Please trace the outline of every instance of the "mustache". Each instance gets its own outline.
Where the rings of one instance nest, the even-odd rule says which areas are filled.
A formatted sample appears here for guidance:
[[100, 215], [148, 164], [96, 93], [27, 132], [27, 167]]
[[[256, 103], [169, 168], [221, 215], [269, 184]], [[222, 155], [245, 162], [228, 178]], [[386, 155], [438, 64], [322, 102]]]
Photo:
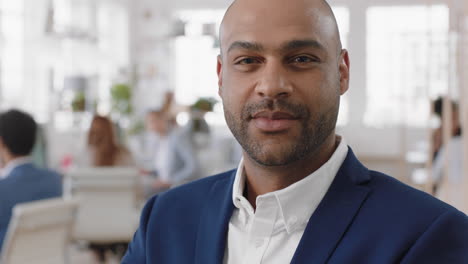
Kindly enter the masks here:
[[308, 109], [305, 105], [293, 103], [287, 100], [283, 99], [264, 99], [259, 102], [246, 104], [242, 112], [242, 119], [247, 120], [251, 120], [254, 115], [259, 112], [264, 111], [277, 111], [286, 112], [292, 115], [293, 117], [298, 119], [310, 116], [310, 113]]

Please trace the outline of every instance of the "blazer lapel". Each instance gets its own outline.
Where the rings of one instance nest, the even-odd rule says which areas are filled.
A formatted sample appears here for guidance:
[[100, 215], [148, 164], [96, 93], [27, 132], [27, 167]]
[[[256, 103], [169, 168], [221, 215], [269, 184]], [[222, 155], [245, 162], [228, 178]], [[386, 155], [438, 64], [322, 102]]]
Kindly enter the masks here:
[[200, 264], [217, 264], [222, 263], [226, 244], [226, 238], [228, 230], [228, 226], [234, 207], [232, 200], [232, 188], [236, 171], [230, 173], [230, 176], [216, 182], [208, 195], [207, 203], [202, 212], [198, 229], [195, 257], [195, 263]]
[[359, 185], [368, 181], [369, 177], [368, 171], [357, 159], [350, 148], [348, 154], [327, 193], [310, 219], [293, 258], [291, 263], [326, 263], [330, 257], [357, 213], [365, 200], [369, 192], [369, 188]]

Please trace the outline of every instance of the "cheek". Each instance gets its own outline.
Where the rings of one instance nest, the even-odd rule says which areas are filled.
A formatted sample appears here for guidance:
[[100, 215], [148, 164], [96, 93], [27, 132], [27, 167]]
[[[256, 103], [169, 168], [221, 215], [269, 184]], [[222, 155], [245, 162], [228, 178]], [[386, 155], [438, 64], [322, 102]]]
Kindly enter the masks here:
[[339, 97], [339, 83], [334, 82], [322, 75], [311, 75], [305, 78], [296, 79], [295, 85], [296, 89], [296, 93], [295, 97], [302, 101], [303, 104], [308, 106], [313, 112], [322, 111], [318, 109], [328, 109], [332, 104], [336, 104], [336, 101]]
[[230, 67], [225, 67], [223, 73], [222, 80], [223, 78], [223, 87], [226, 86], [232, 89], [233, 87], [236, 91], [240, 91], [248, 89], [252, 87], [257, 83], [259, 78], [260, 78], [260, 74], [257, 72], [244, 72], [234, 69], [236, 68]]
[[311, 74], [303, 76], [299, 76], [293, 79], [294, 81], [295, 92], [299, 97], [306, 101], [306, 103], [312, 103], [310, 102], [320, 101], [320, 98], [326, 93], [327, 85], [322, 77], [317, 74]]
[[223, 77], [223, 85], [220, 91], [220, 95], [222, 98], [225, 105], [230, 106], [241, 108], [239, 107], [244, 104], [255, 89], [254, 88], [254, 82], [250, 79], [234, 74], [230, 74], [227, 76]]
[[229, 112], [233, 114], [237, 111], [234, 107], [239, 104], [238, 99], [238, 95], [237, 97], [235, 93], [233, 87], [229, 87], [228, 85], [224, 84], [220, 92], [220, 94], [222, 101], [223, 107], [225, 112]]

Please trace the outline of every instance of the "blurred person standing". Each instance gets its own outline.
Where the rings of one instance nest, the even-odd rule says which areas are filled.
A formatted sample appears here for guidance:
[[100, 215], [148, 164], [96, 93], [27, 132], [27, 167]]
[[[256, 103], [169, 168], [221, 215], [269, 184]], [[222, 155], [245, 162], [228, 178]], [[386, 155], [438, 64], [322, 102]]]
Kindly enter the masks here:
[[76, 165], [83, 167], [125, 166], [135, 166], [134, 160], [129, 151], [123, 146], [117, 142], [117, 140], [112, 122], [106, 117], [97, 115], [93, 118], [87, 137], [87, 149], [77, 158]]
[[1, 249], [11, 216], [13, 207], [17, 204], [61, 196], [62, 192], [62, 185], [61, 176], [57, 173], [49, 170], [41, 169], [33, 165], [30, 156], [35, 143], [37, 130], [37, 124], [30, 115], [18, 110], [10, 110], [0, 114], [0, 156], [3, 168], [0, 174], [0, 251]]
[[[435, 130], [433, 135], [434, 157], [432, 169], [432, 173], [434, 180], [434, 194], [440, 199], [452, 205], [457, 208], [462, 208], [464, 201], [462, 192], [454, 192], [452, 186], [461, 184], [463, 179], [463, 143], [460, 119], [459, 107], [457, 103], [451, 100], [450, 99], [451, 115], [450, 139], [443, 145], [443, 132], [444, 128], [443, 115], [444, 117], [443, 108], [444, 98], [440, 97], [434, 101], [434, 112], [441, 121], [440, 127]], [[448, 167], [447, 171], [445, 169], [446, 163]], [[444, 175], [446, 171], [448, 174]]]
[[[444, 97], [439, 97], [434, 101], [432, 102], [433, 106], [434, 113], [440, 121], [439, 127], [435, 129], [432, 136], [433, 146], [433, 153], [432, 157], [435, 162], [441, 149], [442, 145], [442, 133], [444, 124], [443, 119], [443, 105]], [[461, 125], [459, 115], [459, 107], [457, 103], [451, 100], [450, 99], [451, 109], [451, 124], [450, 133], [451, 133], [450, 137], [457, 138], [461, 138]]]

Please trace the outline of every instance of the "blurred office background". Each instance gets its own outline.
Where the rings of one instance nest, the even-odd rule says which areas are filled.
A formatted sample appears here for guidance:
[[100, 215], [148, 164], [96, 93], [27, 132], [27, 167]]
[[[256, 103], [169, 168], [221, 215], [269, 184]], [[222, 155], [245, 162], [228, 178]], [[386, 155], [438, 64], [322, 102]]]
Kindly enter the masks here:
[[[229, 0], [180, 0], [174, 1], [124, 0], [0, 0], [0, 110], [19, 108], [33, 115], [42, 128], [42, 137], [34, 155], [35, 162], [66, 174], [72, 169], [83, 146], [94, 113], [112, 118], [119, 141], [135, 154], [138, 136], [144, 132], [147, 111], [166, 107], [177, 126], [186, 127], [193, 118], [193, 110], [208, 102], [209, 108], [201, 108], [203, 121], [209, 128], [209, 136], [195, 139], [194, 152], [203, 175], [235, 167], [241, 154], [225, 123], [217, 90], [216, 57], [219, 51], [218, 28]], [[349, 93], [343, 96], [337, 130], [344, 137], [362, 162], [370, 168], [382, 171], [408, 184], [438, 197], [468, 213], [468, 142], [463, 133], [468, 127], [468, 2], [460, 0], [330, 0], [338, 20], [343, 44], [351, 54], [351, 81]], [[86, 253], [89, 248], [81, 246], [74, 249], [71, 262], [93, 261]], [[457, 112], [458, 133], [454, 135], [451, 128], [457, 121], [451, 117]], [[441, 164], [435, 177], [435, 163]], [[454, 137], [461, 139], [455, 144], [450, 143]], [[459, 160], [459, 166], [450, 164], [455, 159]], [[135, 158], [138, 167], [145, 163]]]

